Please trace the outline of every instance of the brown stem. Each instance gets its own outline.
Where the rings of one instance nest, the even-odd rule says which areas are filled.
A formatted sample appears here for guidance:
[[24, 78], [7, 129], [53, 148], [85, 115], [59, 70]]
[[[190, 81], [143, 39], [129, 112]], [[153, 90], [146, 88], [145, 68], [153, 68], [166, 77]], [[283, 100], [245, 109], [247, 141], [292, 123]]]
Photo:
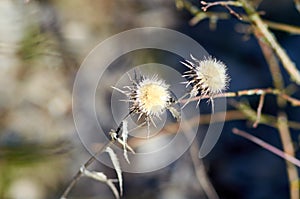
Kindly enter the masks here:
[[261, 117], [261, 112], [263, 107], [265, 96], [265, 94], [262, 94], [260, 97], [259, 105], [258, 106], [257, 111], [257, 115], [255, 123], [254, 122], [253, 126], [255, 129], [258, 125], [260, 121]]
[[[81, 177], [82, 175], [81, 171], [79, 169], [78, 171], [73, 178], [66, 189], [65, 190], [60, 198], [62, 199], [66, 199], [72, 189], [77, 183]], [[100, 154], [105, 151], [106, 148], [113, 144], [113, 141], [111, 141], [104, 145], [99, 149], [98, 149], [96, 153], [87, 160], [83, 166], [86, 168], [92, 163], [95, 161], [97, 155]]]
[[[270, 94], [277, 95], [282, 98], [289, 102], [294, 106], [300, 106], [300, 100], [299, 100], [288, 95], [279, 90], [270, 88], [266, 88], [268, 89], [255, 89], [243, 90], [235, 92], [230, 92], [218, 94], [213, 97], [214, 98], [230, 97], [247, 96], [255, 95]], [[178, 102], [185, 104], [187, 101], [193, 102], [191, 101], [197, 101], [200, 99], [207, 99], [211, 97], [212, 96], [198, 96], [193, 98], [187, 99], [183, 99]]]
[[[272, 48], [265, 42], [263, 37], [260, 33], [259, 31], [255, 31], [254, 29], [254, 34], [260, 46], [266, 61], [267, 61], [272, 76], [273, 82], [274, 87], [279, 90], [283, 90], [284, 89], [284, 85], [283, 78], [281, 73], [279, 64], [277, 59]], [[277, 102], [280, 107], [284, 107], [286, 103], [282, 98], [277, 97]]]
[[300, 0], [294, 0], [294, 3], [296, 8], [299, 13], [300, 11]]
[[192, 144], [189, 150], [190, 154], [196, 174], [197, 179], [203, 189], [205, 193], [209, 199], [219, 199], [219, 197], [209, 179], [208, 178], [203, 161], [204, 160], [199, 159], [198, 155], [199, 151], [199, 145], [196, 139], [195, 139]]
[[[210, 181], [206, 173], [205, 167], [203, 162], [200, 158], [199, 160], [199, 145], [197, 139], [194, 139], [192, 144], [190, 148], [189, 147], [189, 151], [192, 161], [196, 175], [196, 177], [198, 181], [206, 195], [208, 199], [219, 199], [219, 197], [213, 186]], [[182, 126], [182, 130], [184, 134], [187, 138], [188, 140], [193, 139], [189, 136], [191, 135], [187, 132], [190, 132], [190, 124], [184, 123], [186, 124], [180, 125]], [[177, 132], [176, 130], [174, 131], [174, 130], [170, 132]]]
[[296, 26], [289, 25], [281, 23], [269, 21], [270, 20], [263, 20], [264, 23], [270, 28], [276, 30], [284, 31], [292, 34], [300, 34], [300, 28]]
[[[205, 18], [218, 20], [223, 19], [229, 19], [231, 15], [226, 12], [210, 12], [208, 11], [204, 12], [192, 4], [188, 1], [184, 0], [176, 0], [176, 1], [180, 6], [180, 8], [184, 8], [190, 12], [195, 17], [190, 20], [190, 25], [195, 25], [202, 20], [207, 19]], [[278, 30], [286, 32], [293, 34], [300, 34], [300, 27], [271, 21], [263, 19], [262, 19], [265, 24], [271, 29]], [[249, 22], [248, 16], [246, 15], [240, 15], [243, 19], [243, 21]]]
[[[279, 132], [281, 139], [284, 151], [288, 154], [292, 156], [295, 156], [295, 153], [292, 140], [290, 136], [290, 133], [287, 121], [287, 117], [282, 111], [279, 115], [278, 120], [278, 126]], [[299, 181], [297, 169], [294, 165], [287, 161], [286, 163], [287, 165], [287, 171], [288, 177], [290, 184], [290, 189], [291, 199], [299, 199], [299, 188], [298, 183], [294, 183]]]
[[236, 128], [233, 128], [232, 130], [234, 134], [236, 134], [245, 138], [253, 142], [267, 150], [288, 161], [292, 163], [298, 167], [300, 167], [300, 160], [299, 160], [292, 156], [271, 145], [258, 138], [253, 136], [249, 134], [244, 131], [242, 131]]
[[296, 67], [296, 66], [286, 53], [284, 49], [282, 48], [273, 34], [269, 31], [267, 26], [263, 21], [252, 5], [246, 0], [238, 0], [241, 2], [244, 9], [249, 17], [250, 22], [253, 24], [253, 28], [258, 30], [256, 31], [260, 31], [263, 36], [263, 37], [272, 48], [278, 57], [281, 61], [284, 67], [287, 71], [291, 77], [291, 80], [300, 85], [300, 73]]
[[231, 8], [230, 6], [234, 6], [239, 7], [242, 5], [239, 2], [235, 1], [222, 1], [212, 2], [208, 3], [204, 1], [201, 1], [201, 4], [204, 5], [202, 8], [203, 11], [206, 12], [208, 8], [213, 6], [220, 5], [226, 8], [229, 12], [231, 14], [238, 18], [239, 20], [243, 20], [242, 19], [241, 15], [240, 15]]
[[[103, 145], [98, 149], [97, 148], [95, 154], [86, 161], [83, 166], [86, 168], [96, 160], [96, 156], [102, 153], [106, 150], [106, 148], [111, 146], [115, 141], [115, 138], [112, 137], [110, 141], [107, 144]], [[78, 171], [75, 175], [70, 183], [63, 193], [61, 197], [61, 199], [66, 199], [69, 193], [72, 189], [77, 183], [82, 175], [81, 171], [79, 169]], [[116, 131], [115, 132], [118, 139], [119, 133], [121, 130], [123, 122], [121, 122], [118, 126]], [[126, 120], [130, 115], [132, 112], [131, 110], [124, 118], [122, 121]]]

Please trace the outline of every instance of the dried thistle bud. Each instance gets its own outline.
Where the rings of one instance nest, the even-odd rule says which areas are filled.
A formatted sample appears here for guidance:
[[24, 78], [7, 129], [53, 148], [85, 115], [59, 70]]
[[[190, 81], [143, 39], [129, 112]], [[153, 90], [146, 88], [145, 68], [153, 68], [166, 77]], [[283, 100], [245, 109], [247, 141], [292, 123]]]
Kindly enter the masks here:
[[[198, 60], [191, 55], [192, 61], [186, 60], [181, 63], [188, 67], [190, 70], [186, 72], [183, 76], [188, 79], [187, 86], [191, 85], [192, 89], [189, 94], [191, 98], [199, 95], [201, 99], [201, 97], [208, 96], [212, 102], [214, 96], [221, 93], [228, 88], [229, 77], [227, 74], [227, 69], [226, 65], [222, 62], [215, 59], [216, 58], [209, 57], [203, 60]], [[200, 99], [198, 102], [199, 103]]]

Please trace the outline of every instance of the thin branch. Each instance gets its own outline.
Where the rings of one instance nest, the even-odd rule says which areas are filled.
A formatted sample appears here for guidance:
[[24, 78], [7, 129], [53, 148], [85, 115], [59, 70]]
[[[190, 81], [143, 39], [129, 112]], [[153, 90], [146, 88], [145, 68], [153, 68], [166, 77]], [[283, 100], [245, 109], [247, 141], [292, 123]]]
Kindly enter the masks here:
[[[263, 38], [260, 33], [259, 31], [254, 31], [254, 34], [260, 46], [266, 61], [267, 61], [272, 76], [273, 84], [277, 90], [283, 90], [284, 88], [284, 83], [283, 78], [281, 73], [279, 64], [277, 59], [272, 48], [261, 38]], [[277, 97], [277, 102], [280, 107], [284, 107], [286, 104], [286, 102], [281, 98]]]
[[[66, 199], [72, 189], [77, 183], [81, 177], [82, 175], [82, 174], [81, 170], [78, 170], [78, 171], [73, 178], [66, 189], [65, 190], [60, 198], [62, 199]], [[87, 160], [83, 166], [85, 168], [86, 168], [92, 163], [95, 161], [97, 155], [103, 153], [106, 149], [108, 147], [112, 145], [113, 143], [113, 141], [111, 141], [104, 145], [96, 151], [96, 153]]]
[[296, 8], [299, 13], [300, 11], [300, 0], [294, 0], [294, 3]]
[[291, 25], [284, 24], [282, 23], [274, 22], [267, 20], [263, 20], [264, 23], [270, 28], [276, 30], [278, 30], [286, 32], [293, 34], [300, 34], [300, 27]]
[[205, 6], [201, 8], [204, 10], [202, 11], [205, 11], [210, 7], [219, 5], [224, 6], [229, 6], [242, 7], [242, 4], [240, 2], [236, 1], [223, 1], [211, 2], [201, 1], [201, 4]]
[[[121, 122], [118, 126], [116, 131], [115, 132], [116, 137], [111, 137], [111, 139], [107, 144], [103, 145], [98, 149], [97, 148], [95, 154], [88, 159], [83, 165], [84, 168], [86, 168], [90, 165], [96, 160], [96, 156], [102, 153], [116, 141], [117, 138], [118, 140], [119, 134], [122, 128], [123, 122]], [[66, 189], [65, 190], [60, 198], [62, 199], [66, 199], [72, 189], [77, 183], [81, 177], [82, 175], [82, 174], [81, 170], [78, 170], [78, 171], [73, 178]], [[132, 112], [129, 112], [124, 118], [123, 120], [125, 120], [129, 117]]]
[[[238, 114], [239, 115], [234, 115], [232, 116], [227, 119], [227, 113], [226, 116], [225, 121], [239, 120], [243, 120], [242, 119], [251, 121], [255, 122], [257, 118], [257, 113], [253, 110], [249, 104], [245, 103], [237, 102], [233, 100], [230, 100], [229, 103], [231, 105], [237, 109], [239, 110], [240, 114], [242, 114], [246, 117], [244, 118]], [[278, 126], [277, 117], [267, 114], [262, 114], [261, 116], [260, 123], [274, 128], [278, 129]], [[288, 124], [290, 128], [297, 129], [297, 130], [300, 129], [300, 123], [295, 121], [288, 121]], [[200, 117], [202, 118], [205, 116], [203, 115]]]
[[[190, 155], [192, 160], [193, 165], [196, 175], [196, 177], [198, 181], [206, 195], [208, 199], [219, 199], [219, 197], [212, 184], [211, 183], [206, 171], [203, 161], [200, 159], [199, 158], [199, 144], [197, 140], [198, 139], [194, 139], [189, 150]], [[188, 133], [186, 132], [190, 132], [190, 124], [186, 123], [182, 125], [181, 125], [183, 129], [183, 131], [182, 131], [187, 138], [188, 140], [192, 139]], [[171, 132], [178, 132], [173, 130], [172, 130]]]
[[221, 19], [222, 20], [230, 19], [228, 18], [230, 17], [227, 13], [223, 12], [225, 13], [207, 12], [200, 12], [194, 16], [189, 22], [190, 25], [193, 26], [197, 24], [201, 21], [205, 19], [209, 19], [210, 23], [210, 27], [211, 27], [213, 23], [214, 27], [215, 27], [216, 22]]
[[260, 31], [263, 36], [263, 37], [272, 48], [280, 60], [281, 60], [282, 64], [287, 71], [291, 77], [291, 80], [300, 85], [300, 73], [293, 61], [288, 56], [285, 51], [280, 45], [275, 37], [268, 29], [266, 25], [261, 18], [252, 5], [246, 0], [238, 0], [241, 2], [244, 9], [248, 15], [249, 17], [250, 22], [253, 24], [253, 28], [258, 30], [259, 31]]
[[[205, 19], [210, 19], [210, 21], [214, 21], [221, 20], [219, 19], [225, 20], [230, 18], [230, 14], [226, 12], [210, 12], [208, 11], [204, 12], [197, 7], [192, 4], [188, 1], [184, 0], [176, 0], [176, 4], [179, 9], [185, 8], [188, 11], [194, 16], [190, 21], [189, 25], [195, 25], [201, 21]], [[271, 29], [278, 30], [286, 32], [293, 34], [300, 34], [300, 27], [286, 24], [282, 23], [275, 22], [268, 20], [262, 19], [263, 22]], [[243, 19], [243, 21], [248, 22], [250, 22], [247, 15], [241, 15]]]
[[188, 1], [184, 0], [176, 0], [176, 2], [177, 8], [181, 9], [184, 8], [190, 12], [190, 13], [195, 16], [190, 20], [189, 24], [192, 26], [195, 25], [201, 21], [205, 19], [209, 19], [210, 20], [210, 24], [213, 24], [215, 27], [216, 22], [220, 19], [229, 19], [230, 17], [230, 15], [226, 12], [219, 12], [221, 13], [213, 12], [204, 12], [197, 7]]
[[213, 186], [210, 181], [207, 175], [205, 167], [203, 161], [198, 157], [199, 149], [200, 148], [198, 143], [196, 139], [194, 139], [194, 140], [189, 150], [189, 151], [192, 161], [196, 175], [198, 181], [203, 189], [205, 193], [209, 199], [219, 199], [219, 197]]
[[[279, 114], [278, 121], [278, 126], [279, 132], [281, 139], [284, 151], [286, 153], [292, 156], [295, 156], [295, 151], [293, 145], [292, 139], [291, 138], [289, 129], [288, 124], [288, 120], [286, 115], [283, 112]], [[294, 165], [289, 162], [285, 162], [287, 163], [287, 169], [288, 177], [290, 184], [290, 189], [291, 199], [299, 199], [299, 188], [298, 183], [294, 183], [299, 181], [297, 169]]]
[[265, 96], [265, 94], [262, 94], [260, 97], [259, 104], [257, 110], [257, 117], [255, 123], [254, 122], [253, 126], [255, 129], [258, 125], [261, 119], [261, 112], [263, 107]]
[[[268, 26], [267, 25], [271, 26], [272, 24], [274, 28], [274, 24], [271, 23], [267, 24], [263, 21], [252, 5], [245, 0], [239, 0], [242, 6], [246, 12], [248, 16], [247, 22], [248, 21], [253, 24], [253, 28], [257, 30], [258, 31], [260, 31], [263, 36], [263, 37], [272, 48], [278, 57], [281, 61], [284, 67], [291, 77], [291, 80], [295, 82], [299, 85], [300, 85], [300, 73], [293, 61], [288, 56], [285, 51], [280, 45], [274, 35], [268, 30]], [[192, 13], [191, 11], [191, 13], [195, 15], [199, 12], [195, 7]], [[219, 1], [219, 5], [220, 5], [225, 2], [223, 2], [223, 1]], [[218, 5], [218, 2], [214, 2], [213, 5]], [[230, 8], [227, 4], [227, 9]], [[209, 5], [209, 3], [204, 2], [205, 5], [205, 3]], [[208, 9], [206, 8], [204, 7], [204, 10]], [[229, 10], [231, 13], [232, 11]], [[278, 28], [278, 26], [275, 27]], [[231, 2], [233, 1], [228, 1]]]
[[260, 31], [264, 38], [272, 48], [281, 61], [284, 67], [287, 71], [291, 77], [292, 81], [296, 82], [299, 86], [300, 84], [300, 73], [294, 63], [289, 57], [286, 53], [285, 51], [280, 45], [275, 37], [268, 29], [268, 28], [254, 8], [247, 0], [239, 0], [239, 2], [233, 1], [219, 1], [211, 3], [201, 2], [202, 4], [206, 5], [206, 6], [202, 8], [205, 12], [208, 7], [212, 6], [219, 5], [226, 7], [229, 11], [232, 14], [236, 16], [240, 19], [242, 19], [243, 18], [230, 8], [229, 5], [234, 6], [242, 6], [246, 12], [248, 16], [248, 20], [253, 24], [253, 28], [257, 30], [258, 31]]
[[284, 159], [292, 163], [298, 167], [300, 167], [300, 160], [297, 159], [291, 155], [288, 154], [273, 146], [254, 136], [249, 134], [244, 131], [242, 131], [236, 128], [233, 128], [232, 130], [234, 134], [241, 136], [253, 142], [267, 150]]
[[201, 1], [201, 4], [205, 6], [202, 7], [202, 9], [205, 13], [209, 7], [210, 9], [210, 7], [220, 5], [226, 8], [229, 12], [231, 14], [238, 18], [239, 20], [243, 20], [242, 19], [241, 15], [240, 15], [231, 8], [230, 6], [240, 7], [243, 5], [240, 2], [236, 1], [219, 1], [210, 3], [203, 1]]
[[[232, 121], [243, 120], [249, 120], [254, 122], [256, 118], [256, 112], [254, 111], [253, 110], [250, 114], [248, 110], [252, 107], [248, 107], [242, 106], [244, 107], [238, 108], [239, 110], [231, 110], [224, 112], [217, 112], [214, 114], [213, 121], [211, 115], [212, 114], [201, 114], [201, 117], [197, 116], [191, 118], [186, 121], [182, 121], [181, 125], [191, 127], [191, 126], [200, 125], [205, 125], [213, 123]], [[277, 123], [277, 117], [271, 116], [273, 115], [262, 114], [260, 124], [263, 124], [274, 128], [278, 128]], [[177, 133], [178, 133], [179, 124], [177, 123], [173, 123], [167, 125], [161, 130], [160, 135], [171, 135]], [[130, 139], [128, 144], [134, 149], [144, 145], [145, 141], [138, 138], [132, 138]], [[298, 130], [300, 129], [300, 123], [298, 122], [292, 121], [288, 121], [288, 126], [293, 129]], [[244, 113], [246, 108], [248, 113]], [[240, 109], [243, 109], [243, 113]], [[225, 115], [225, 120], [224, 117], [224, 113]]]
[[[300, 100], [299, 100], [288, 95], [277, 89], [268, 88], [266, 89], [255, 89], [243, 90], [235, 92], [232, 92], [222, 93], [214, 96], [214, 98], [230, 97], [247, 96], [257, 95], [268, 94], [276, 95], [284, 99], [289, 102], [294, 106], [300, 106]], [[198, 96], [190, 99], [183, 99], [178, 102], [185, 104], [188, 100], [191, 102], [193, 101], [197, 101], [200, 99], [208, 99], [211, 97], [209, 96]]]

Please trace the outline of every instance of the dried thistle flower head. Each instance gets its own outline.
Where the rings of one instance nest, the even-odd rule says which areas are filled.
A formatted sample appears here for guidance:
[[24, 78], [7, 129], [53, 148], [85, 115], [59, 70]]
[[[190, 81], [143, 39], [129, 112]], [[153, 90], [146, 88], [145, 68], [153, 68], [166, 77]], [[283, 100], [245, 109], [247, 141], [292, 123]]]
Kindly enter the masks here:
[[140, 78], [133, 79], [129, 76], [131, 83], [132, 81], [132, 86], [125, 86], [125, 91], [115, 88], [117, 90], [125, 94], [130, 99], [126, 100], [131, 103], [130, 109], [130, 113], [139, 114], [138, 119], [145, 117], [146, 122], [148, 126], [148, 134], [149, 130], [150, 121], [155, 125], [153, 118], [161, 118], [159, 117], [168, 109], [177, 120], [180, 115], [175, 109], [171, 107], [175, 101], [171, 96], [171, 92], [169, 90], [170, 85], [166, 84], [164, 80], [159, 79], [157, 75], [150, 77], [148, 77], [141, 75]]
[[169, 90], [169, 85], [168, 85], [162, 80], [160, 80], [155, 76], [151, 78], [146, 78], [144, 79], [136, 85], [136, 92], [132, 97], [131, 95], [133, 101], [135, 101], [135, 105], [133, 108], [139, 113], [144, 114], [148, 116], [155, 116], [159, 117], [165, 110], [169, 104], [171, 98]]
[[[189, 99], [198, 95], [201, 97], [208, 96], [213, 104], [213, 97], [217, 94], [221, 93], [226, 90], [228, 86], [229, 78], [227, 74], [227, 69], [226, 65], [222, 62], [215, 59], [216, 58], [209, 57], [202, 60], [198, 60], [191, 55], [192, 61], [186, 60], [181, 63], [188, 67], [190, 70], [186, 72], [183, 76], [188, 79], [187, 86], [191, 85], [192, 89], [189, 94], [190, 98]], [[198, 102], [199, 103], [200, 99]]]

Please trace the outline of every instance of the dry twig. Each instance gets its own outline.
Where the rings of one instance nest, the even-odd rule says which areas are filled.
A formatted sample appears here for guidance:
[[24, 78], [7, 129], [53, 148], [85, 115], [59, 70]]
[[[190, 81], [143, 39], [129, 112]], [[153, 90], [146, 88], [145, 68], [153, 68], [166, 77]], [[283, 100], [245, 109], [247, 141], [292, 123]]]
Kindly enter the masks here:
[[203, 161], [198, 157], [199, 149], [200, 148], [198, 143], [196, 139], [195, 139], [192, 144], [189, 150], [189, 151], [193, 164], [197, 179], [209, 199], [219, 199], [219, 197], [209, 179], [208, 178]]
[[297, 159], [291, 155], [288, 154], [273, 146], [254, 136], [249, 134], [244, 131], [242, 131], [236, 128], [234, 128], [233, 130], [232, 128], [233, 133], [237, 135], [241, 136], [253, 142], [267, 150], [284, 159], [292, 163], [298, 167], [300, 167], [300, 160]]
[[[294, 157], [295, 155], [295, 153], [292, 140], [290, 136], [290, 133], [288, 125], [288, 121], [287, 117], [284, 113], [280, 113], [278, 117], [278, 126], [279, 132], [281, 139], [284, 151], [288, 154]], [[299, 181], [297, 169], [294, 165], [287, 161], [287, 171], [288, 177], [290, 184], [290, 189], [291, 199], [299, 199], [299, 188], [298, 183], [294, 183]]]
[[[211, 12], [207, 11], [205, 12], [201, 10], [197, 7], [192, 4], [188, 1], [184, 0], [176, 0], [176, 4], [179, 9], [185, 8], [187, 10], [194, 16], [190, 21], [189, 24], [191, 25], [195, 25], [201, 21], [205, 19], [209, 19], [211, 23], [220, 20], [220, 19], [225, 20], [230, 18], [230, 14], [226, 12]], [[262, 19], [263, 22], [271, 29], [282, 31], [293, 34], [300, 34], [300, 27], [281, 23], [275, 22], [268, 20]], [[247, 15], [241, 15], [242, 18], [244, 22], [250, 22]]]
[[230, 6], [240, 7], [243, 5], [240, 2], [236, 1], [220, 1], [209, 3], [205, 1], [201, 1], [201, 4], [205, 6], [202, 7], [202, 9], [205, 13], [209, 7], [220, 5], [226, 8], [229, 12], [229, 13], [233, 15], [240, 20], [242, 20], [243, 19], [241, 15], [240, 15], [231, 8]]
[[[118, 127], [116, 131], [113, 131], [111, 132], [111, 137], [110, 141], [106, 144], [100, 146], [100, 148], [96, 149], [96, 150], [95, 154], [88, 159], [82, 166], [82, 167], [86, 168], [92, 164], [96, 159], [96, 156], [106, 151], [108, 147], [110, 147], [117, 139], [118, 141], [120, 131], [121, 131], [123, 124], [123, 122], [121, 122]], [[60, 198], [62, 199], [66, 199], [72, 189], [77, 183], [82, 176], [82, 170], [81, 172], [80, 168], [73, 178], [66, 189], [65, 190]], [[132, 112], [129, 112], [124, 118], [123, 120], [125, 120], [129, 117]], [[122, 189], [121, 186], [120, 189]], [[112, 133], [113, 132], [113, 135]]]
[[[256, 95], [260, 95], [265, 94], [263, 95], [269, 94], [276, 95], [284, 99], [289, 102], [294, 106], [300, 106], [300, 100], [299, 100], [288, 95], [279, 90], [270, 88], [266, 88], [268, 89], [255, 89], [243, 90], [235, 92], [230, 92], [218, 94], [214, 96], [214, 98], [229, 97], [247, 96]], [[198, 101], [200, 98], [199, 96], [192, 98], [189, 99], [190, 102], [194, 101]], [[183, 99], [179, 101], [181, 102], [179, 103], [183, 103], [183, 104], [187, 102], [187, 99]], [[206, 99], [210, 98], [210, 96], [203, 96], [201, 99]]]
[[259, 104], [257, 110], [257, 117], [255, 123], [254, 122], [253, 126], [255, 129], [258, 125], [260, 121], [261, 117], [261, 112], [263, 107], [265, 96], [265, 94], [262, 94], [260, 97]]
[[246, 12], [250, 21], [253, 25], [253, 28], [260, 32], [265, 40], [272, 48], [278, 57], [281, 61], [284, 67], [287, 71], [291, 77], [291, 80], [300, 85], [300, 73], [293, 61], [288, 56], [285, 51], [280, 45], [275, 37], [268, 29], [266, 25], [261, 18], [252, 5], [246, 0], [239, 0], [242, 4], [242, 6]]
[[300, 0], [294, 0], [294, 3], [296, 8], [299, 13], [300, 11]]
[[[72, 189], [77, 183], [82, 176], [82, 172], [83, 171], [79, 170], [78, 171], [73, 178], [66, 189], [65, 190], [60, 198], [62, 199], [66, 199]], [[114, 143], [112, 142], [114, 141], [110, 142], [98, 149], [96, 153], [88, 159], [82, 167], [86, 168], [90, 165], [96, 160], [96, 156], [99, 154], [103, 153], [106, 149], [107, 147], [112, 146], [110, 145]]]

